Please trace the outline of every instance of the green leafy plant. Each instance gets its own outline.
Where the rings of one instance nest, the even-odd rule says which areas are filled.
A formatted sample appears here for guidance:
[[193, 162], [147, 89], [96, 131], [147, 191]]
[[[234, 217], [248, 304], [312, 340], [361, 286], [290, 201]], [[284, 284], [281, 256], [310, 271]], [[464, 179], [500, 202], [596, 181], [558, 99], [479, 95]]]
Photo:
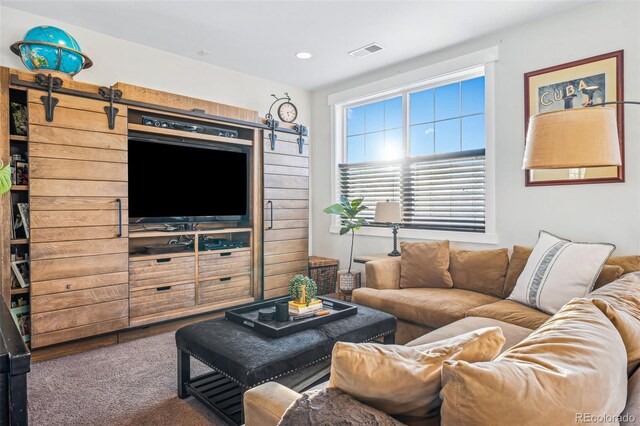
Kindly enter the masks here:
[[364, 225], [368, 224], [368, 222], [365, 218], [357, 217], [362, 212], [368, 208], [362, 204], [364, 198], [360, 198], [351, 200], [344, 196], [340, 196], [340, 202], [332, 205], [324, 209], [324, 213], [337, 215], [340, 217], [341, 223], [340, 235], [344, 235], [351, 231], [351, 247], [350, 252], [348, 274], [351, 274], [355, 233], [358, 230]]
[[298, 274], [290, 280], [289, 287], [289, 293], [292, 298], [295, 299], [302, 297], [303, 293], [303, 288], [305, 288], [305, 302], [307, 306], [314, 300], [317, 298], [317, 286], [315, 282], [309, 277]]

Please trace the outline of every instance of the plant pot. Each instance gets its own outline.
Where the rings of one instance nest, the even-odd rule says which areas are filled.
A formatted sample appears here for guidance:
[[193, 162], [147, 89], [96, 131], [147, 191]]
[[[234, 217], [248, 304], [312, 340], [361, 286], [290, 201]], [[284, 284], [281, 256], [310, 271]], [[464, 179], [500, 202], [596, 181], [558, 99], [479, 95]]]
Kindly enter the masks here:
[[361, 284], [361, 272], [356, 272], [338, 271], [338, 287], [341, 293], [348, 295], [352, 293], [355, 288], [360, 288]]
[[304, 286], [301, 286], [301, 296], [298, 298], [294, 298], [294, 302], [300, 304], [305, 304], [306, 302], [306, 285], [302, 285]]

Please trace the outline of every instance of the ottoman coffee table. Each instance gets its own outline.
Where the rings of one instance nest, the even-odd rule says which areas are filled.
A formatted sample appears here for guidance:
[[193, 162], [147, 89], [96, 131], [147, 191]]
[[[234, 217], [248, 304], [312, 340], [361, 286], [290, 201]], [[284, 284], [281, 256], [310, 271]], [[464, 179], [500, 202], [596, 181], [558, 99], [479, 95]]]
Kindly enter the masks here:
[[[229, 424], [238, 425], [243, 424], [243, 395], [246, 390], [269, 381], [278, 381], [298, 391], [303, 391], [325, 380], [328, 374], [333, 346], [339, 341], [359, 343], [372, 341], [382, 337], [385, 344], [394, 343], [397, 321], [393, 315], [359, 305], [358, 314], [278, 338], [267, 337], [251, 329], [223, 318], [204, 321], [183, 327], [176, 332], [178, 375], [178, 396], [183, 399], [191, 395], [217, 414]], [[212, 368], [212, 372], [192, 378], [190, 372], [190, 360], [191, 356]]]

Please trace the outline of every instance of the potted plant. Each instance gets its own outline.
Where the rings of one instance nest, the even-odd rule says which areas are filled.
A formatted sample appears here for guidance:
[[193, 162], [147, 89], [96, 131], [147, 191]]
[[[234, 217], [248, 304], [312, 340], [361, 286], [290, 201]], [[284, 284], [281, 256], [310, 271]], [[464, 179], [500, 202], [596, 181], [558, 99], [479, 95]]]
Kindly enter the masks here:
[[360, 271], [352, 273], [351, 269], [352, 267], [355, 232], [368, 223], [367, 219], [357, 216], [368, 207], [362, 205], [363, 198], [350, 200], [344, 196], [340, 196], [340, 202], [332, 205], [324, 209], [325, 213], [339, 216], [341, 224], [340, 235], [344, 235], [351, 231], [351, 243], [349, 259], [349, 266], [347, 271], [338, 271], [338, 280], [340, 292], [348, 295], [356, 288], [360, 288], [361, 276]]
[[307, 306], [317, 298], [317, 285], [313, 280], [308, 277], [299, 274], [289, 281], [289, 294], [293, 299], [294, 302], [298, 304], [306, 304]]

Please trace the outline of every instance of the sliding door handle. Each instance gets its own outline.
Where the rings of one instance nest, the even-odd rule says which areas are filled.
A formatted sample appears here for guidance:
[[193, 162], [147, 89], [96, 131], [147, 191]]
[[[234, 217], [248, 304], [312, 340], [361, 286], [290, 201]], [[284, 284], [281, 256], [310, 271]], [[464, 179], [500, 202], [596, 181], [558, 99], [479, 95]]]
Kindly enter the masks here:
[[273, 228], [273, 202], [270, 200], [266, 202], [268, 203], [266, 204], [270, 205], [270, 224], [267, 229], [268, 230], [274, 229]]
[[123, 235], [123, 216], [122, 203], [122, 199], [119, 198], [115, 200], [118, 204], [119, 225], [117, 236], [120, 239]]

